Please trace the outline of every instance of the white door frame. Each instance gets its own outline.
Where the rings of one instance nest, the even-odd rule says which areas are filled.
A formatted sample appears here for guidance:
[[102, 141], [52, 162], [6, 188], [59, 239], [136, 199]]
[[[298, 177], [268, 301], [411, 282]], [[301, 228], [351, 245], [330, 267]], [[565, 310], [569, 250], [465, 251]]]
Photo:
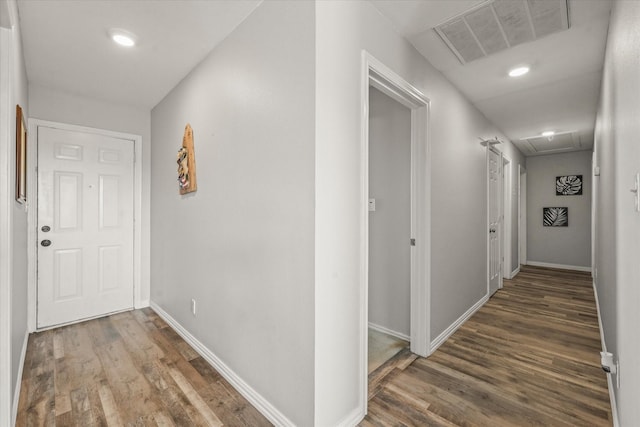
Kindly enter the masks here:
[[134, 145], [134, 281], [134, 308], [142, 308], [141, 287], [142, 281], [141, 276], [142, 225], [142, 137], [137, 135], [87, 127], [35, 119], [29, 119], [29, 134], [32, 141], [28, 153], [28, 182], [32, 183], [30, 189], [33, 203], [28, 215], [28, 265], [29, 271], [28, 279], [29, 289], [28, 298], [29, 302], [28, 311], [29, 332], [37, 331], [36, 317], [37, 313], [37, 252], [38, 248], [37, 235], [37, 173], [38, 127], [49, 127], [62, 130], [89, 133], [133, 141]]
[[424, 94], [363, 49], [362, 56], [361, 101], [361, 197], [360, 203], [361, 219], [360, 300], [360, 380], [361, 389], [360, 404], [366, 414], [368, 390], [368, 299], [369, 217], [368, 205], [369, 193], [369, 85], [373, 86], [411, 110], [411, 237], [417, 242], [411, 248], [411, 290], [410, 339], [411, 351], [422, 356], [430, 355], [430, 307], [429, 303], [430, 289], [430, 202], [431, 198], [430, 145], [428, 129], [430, 102]]
[[[486, 241], [487, 249], [487, 259], [486, 263], [487, 267], [487, 296], [491, 297], [491, 290], [490, 286], [491, 280], [491, 269], [490, 260], [491, 252], [490, 243], [491, 237], [489, 230], [491, 226], [490, 209], [491, 196], [490, 191], [490, 174], [489, 170], [490, 152], [497, 154], [500, 158], [499, 162], [500, 170], [499, 176], [500, 182], [497, 187], [503, 191], [503, 153], [498, 149], [487, 144], [486, 155], [486, 171], [487, 205]], [[503, 207], [504, 199], [504, 194], [502, 197], [498, 196], [498, 215], [500, 223], [499, 227], [501, 232], [504, 224], [504, 211]], [[502, 258], [503, 248], [503, 236], [500, 236], [497, 240], [500, 246], [499, 251], [500, 263], [504, 263]], [[502, 273], [503, 267], [502, 264], [499, 269], [500, 272], [499, 277], [498, 289], [503, 288], [503, 277]]]
[[518, 228], [519, 236], [518, 243], [519, 265], [526, 265], [527, 261], [527, 182], [527, 170], [521, 165], [519, 165], [518, 185], [519, 191], [518, 198], [519, 196], [519, 207]]
[[[511, 245], [512, 235], [512, 163], [510, 158], [503, 154], [502, 173], [502, 190], [503, 194], [502, 213], [502, 244], [501, 249], [503, 278], [512, 279], [511, 260], [512, 249]], [[502, 280], [499, 288], [503, 287]]]

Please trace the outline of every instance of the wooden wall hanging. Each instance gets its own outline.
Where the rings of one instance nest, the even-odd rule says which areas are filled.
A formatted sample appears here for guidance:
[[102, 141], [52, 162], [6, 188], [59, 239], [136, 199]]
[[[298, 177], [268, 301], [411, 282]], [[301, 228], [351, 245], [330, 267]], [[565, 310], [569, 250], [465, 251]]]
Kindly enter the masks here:
[[177, 158], [178, 168], [178, 181], [181, 195], [196, 191], [197, 189], [196, 170], [193, 135], [193, 131], [189, 123], [187, 124], [184, 133], [182, 147], [178, 152]]

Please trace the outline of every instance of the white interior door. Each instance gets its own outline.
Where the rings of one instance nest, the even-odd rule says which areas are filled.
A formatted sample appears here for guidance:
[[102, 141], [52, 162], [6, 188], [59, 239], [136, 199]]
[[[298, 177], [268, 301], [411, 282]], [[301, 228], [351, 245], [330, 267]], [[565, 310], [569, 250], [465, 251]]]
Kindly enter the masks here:
[[134, 141], [95, 134], [40, 126], [38, 130], [38, 230], [37, 327], [42, 328], [94, 317], [117, 311], [133, 308], [134, 259], [133, 255], [134, 223]]
[[502, 166], [502, 154], [489, 148], [488, 153], [488, 212], [489, 231], [488, 229], [489, 249], [488, 257], [489, 273], [489, 294], [492, 295], [498, 290], [501, 284], [502, 273], [501, 268], [501, 244], [502, 240], [501, 235], [502, 230], [501, 223], [502, 218], [501, 209], [502, 189], [501, 174]]

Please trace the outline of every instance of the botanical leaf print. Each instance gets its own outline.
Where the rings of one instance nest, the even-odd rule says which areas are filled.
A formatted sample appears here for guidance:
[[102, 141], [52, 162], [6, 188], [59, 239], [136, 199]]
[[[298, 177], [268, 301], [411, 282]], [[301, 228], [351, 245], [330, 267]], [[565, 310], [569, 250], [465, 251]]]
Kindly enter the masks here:
[[569, 175], [567, 176], [562, 176], [556, 177], [556, 195], [582, 195], [582, 175]]
[[544, 207], [543, 210], [543, 226], [555, 226], [553, 227], [562, 226], [568, 226], [568, 207]]

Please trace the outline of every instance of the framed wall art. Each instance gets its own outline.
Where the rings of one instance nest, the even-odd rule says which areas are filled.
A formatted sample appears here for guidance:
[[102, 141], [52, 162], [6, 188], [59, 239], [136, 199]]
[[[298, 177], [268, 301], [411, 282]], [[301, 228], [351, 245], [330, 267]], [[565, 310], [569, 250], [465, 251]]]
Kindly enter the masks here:
[[583, 179], [583, 175], [568, 175], [564, 176], [556, 176], [556, 195], [559, 196], [582, 195]]
[[26, 125], [22, 109], [19, 105], [16, 105], [16, 143], [15, 188], [15, 200], [22, 204], [26, 203], [27, 197], [27, 184], [26, 180], [27, 172], [27, 136]]
[[543, 226], [548, 227], [568, 227], [568, 207], [543, 207]]

